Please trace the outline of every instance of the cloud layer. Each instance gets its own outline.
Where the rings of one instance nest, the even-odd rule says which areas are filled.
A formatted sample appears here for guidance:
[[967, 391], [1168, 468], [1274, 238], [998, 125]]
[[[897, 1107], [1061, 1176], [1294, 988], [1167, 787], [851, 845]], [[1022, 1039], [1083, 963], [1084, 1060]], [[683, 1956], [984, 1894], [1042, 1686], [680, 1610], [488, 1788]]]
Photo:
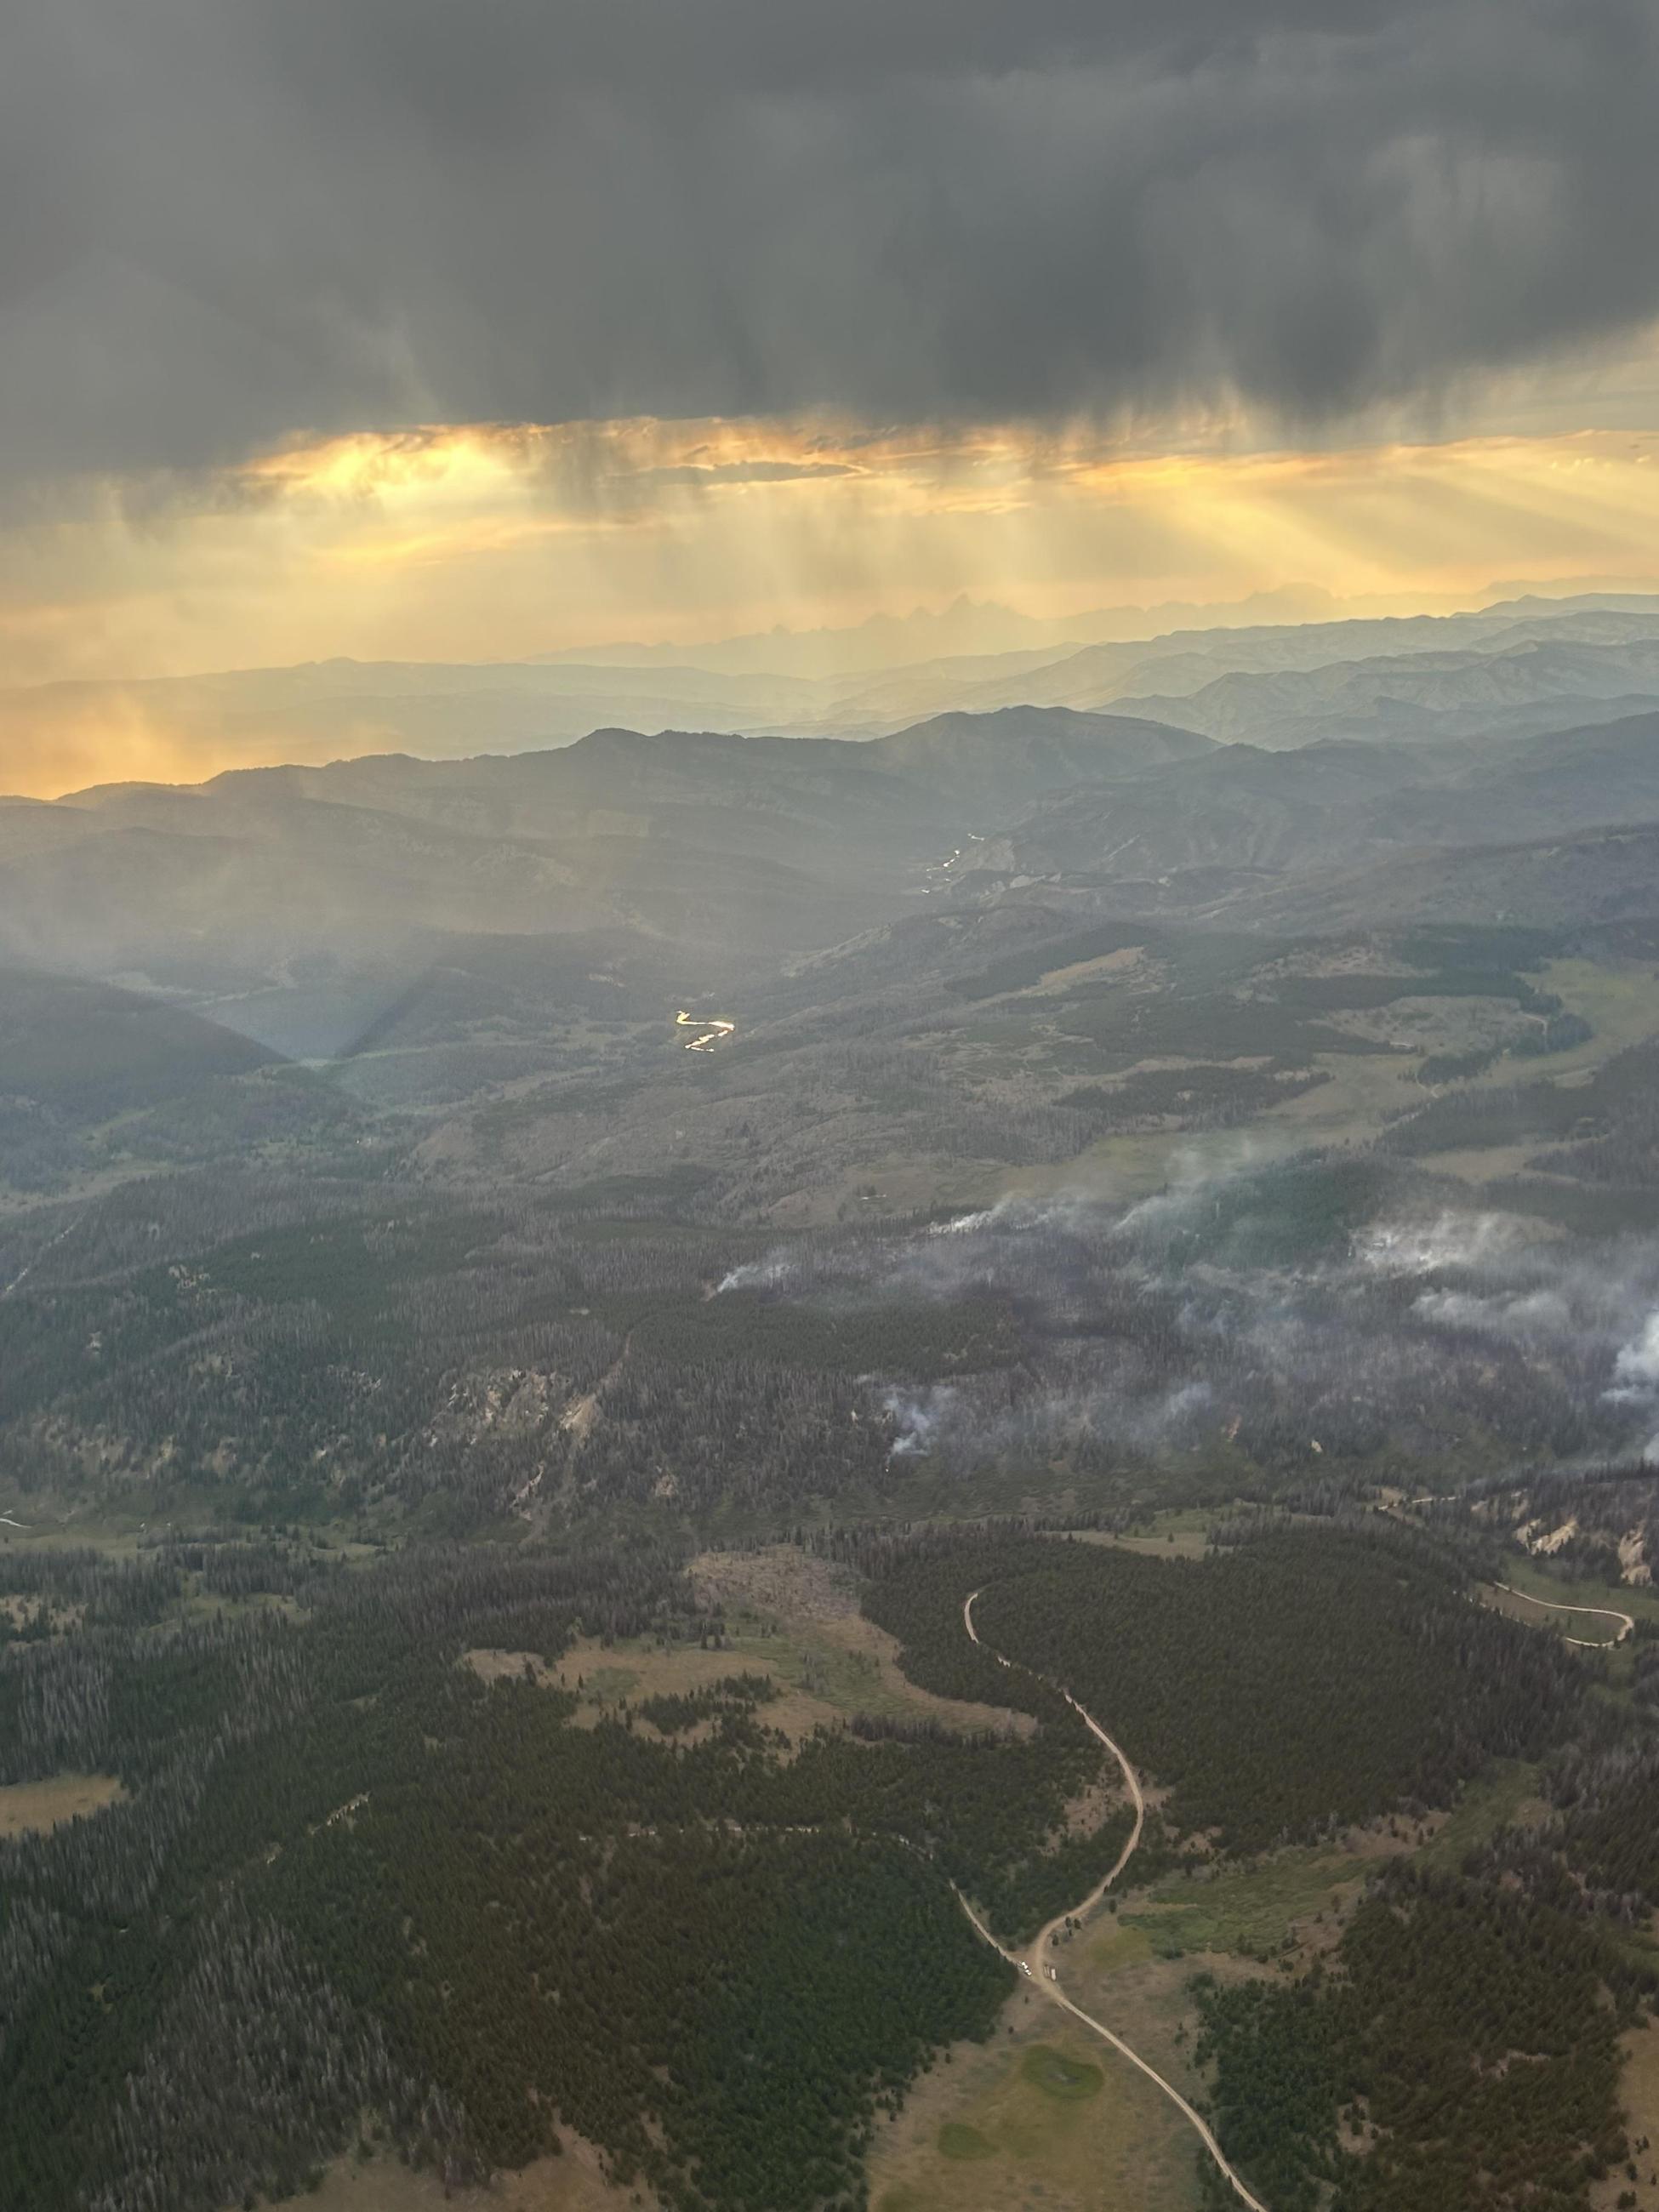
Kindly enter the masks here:
[[9, 11], [0, 78], [0, 441], [29, 473], [211, 465], [291, 435], [375, 423], [850, 410], [878, 418], [999, 418], [1248, 402], [1302, 418], [1445, 389], [1466, 373], [1638, 324], [1659, 312], [1659, 20], [1650, 0], [21, 0]]

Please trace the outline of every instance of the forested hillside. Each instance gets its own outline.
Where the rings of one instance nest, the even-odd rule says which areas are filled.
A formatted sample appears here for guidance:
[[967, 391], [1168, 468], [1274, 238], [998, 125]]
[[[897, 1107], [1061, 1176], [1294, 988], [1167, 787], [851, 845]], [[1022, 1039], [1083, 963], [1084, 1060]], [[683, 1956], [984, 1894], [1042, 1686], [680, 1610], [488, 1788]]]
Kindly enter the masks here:
[[[645, 1704], [579, 1727], [572, 1695], [529, 1677], [581, 1633], [675, 1641], [717, 1635], [666, 1557], [419, 1555], [352, 1565], [305, 1549], [172, 1544], [127, 1569], [50, 1553], [0, 1564], [40, 1630], [0, 1648], [0, 1778], [19, 1785], [71, 1768], [116, 1776], [125, 1796], [94, 1819], [3, 1844], [4, 2200], [40, 2207], [203, 2207], [295, 2189], [370, 2108], [409, 2153], [456, 2175], [543, 2154], [574, 2128], [673, 2204], [768, 2207], [854, 2201], [860, 2148], [874, 2103], [896, 2096], [932, 2049], [990, 2027], [1010, 1972], [968, 1928], [946, 1882], [961, 1883], [1013, 1935], [1073, 1894], [1116, 1829], [1052, 1857], [1046, 1841], [1100, 1765], [1098, 1749], [1054, 1698], [1033, 1737], [981, 1738], [872, 1723], [816, 1735], [795, 1753], [769, 1726], [763, 1683], [734, 1683], [695, 1741]], [[521, 1655], [525, 1666], [487, 1685], [459, 1662], [475, 1646]]]
[[[1224, 2150], [1273, 2212], [1415, 2212], [1415, 2208], [1589, 2208], [1650, 2164], [1622, 2107], [1627, 2036], [1647, 2025], [1659, 1990], [1659, 1960], [1648, 1933], [1659, 1880], [1651, 1849], [1655, 1708], [1649, 1644], [1618, 1668], [1477, 1606], [1459, 1552], [1375, 1516], [1369, 1526], [1237, 1522], [1200, 1559], [1013, 1534], [860, 1540], [854, 1551], [875, 1576], [867, 1601], [905, 1639], [908, 1666], [941, 1692], [988, 1695], [994, 1681], [1060, 1681], [1110, 1726], [1160, 1796], [1158, 1817], [1182, 1876], [1143, 1920], [1127, 1899], [1128, 1940], [1144, 1925], [1181, 1950], [1182, 1917], [1224, 1883], [1216, 1855], [1246, 1861], [1232, 1892], [1269, 1898], [1301, 1858], [1338, 1874], [1343, 1862], [1284, 1846], [1334, 1840], [1381, 1814], [1395, 1843], [1334, 1916], [1328, 1887], [1304, 1893], [1324, 1907], [1282, 1942], [1277, 1974], [1218, 1977], [1206, 1960], [1189, 1987], [1200, 2027], [1194, 2059]], [[1431, 1842], [1439, 1816], [1495, 1759], [1509, 1772], [1540, 1771], [1546, 1803], [1449, 1856]], [[1227, 2181], [1200, 2159], [1206, 2203], [1235, 2202]], [[970, 1592], [980, 1648], [962, 1634], [963, 1602]], [[1109, 2006], [1116, 1984], [1108, 1976], [1092, 2002]]]
[[[444, 763], [393, 758], [96, 792], [0, 821], [0, 921], [20, 965], [0, 986], [0, 2202], [41, 2212], [226, 2212], [404, 2158], [455, 2190], [547, 2157], [678, 2212], [851, 2212], [956, 2051], [1023, 2049], [1029, 2005], [1066, 1988], [1142, 2033], [1273, 2212], [1596, 2212], [1641, 2137], [1620, 2115], [1651, 1987], [1656, 1695], [1646, 1641], [1659, 1369], [1651, 715], [1591, 732], [1263, 749], [1113, 715], [1017, 704], [910, 726], [872, 745], [604, 731], [562, 753]], [[1585, 1651], [1548, 1632], [1552, 1577], [1600, 1607]], [[948, 2142], [1008, 2147], [968, 2117]]]
[[[684, 2212], [858, 2204], [871, 2125], [944, 2045], [989, 2033], [1015, 1978], [961, 1911], [960, 1894], [1011, 1944], [1072, 1908], [1117, 1861], [1130, 1824], [1111, 1765], [1057, 1686], [1105, 1716], [1160, 1797], [1138, 1877], [1242, 1860], [1384, 1815], [1431, 1822], [1492, 1759], [1542, 1759], [1583, 1735], [1594, 1662], [1474, 1604], [1456, 1556], [1409, 1529], [1239, 1523], [1225, 1546], [1197, 1560], [1020, 1531], [823, 1537], [819, 1556], [856, 1570], [866, 1618], [898, 1637], [904, 1671], [922, 1692], [1030, 1718], [990, 1734], [854, 1702], [813, 1727], [786, 1729], [763, 1640], [695, 1692], [587, 1695], [569, 1662], [625, 1686], [647, 1656], [725, 1644], [728, 1619], [668, 1551], [343, 1553], [313, 1540], [155, 1540], [133, 1559], [0, 1547], [0, 1808], [70, 1771], [108, 1778], [105, 1810], [0, 1841], [3, 2194], [46, 2212], [221, 2207], [292, 2193], [364, 2125], [456, 2182], [582, 2140]], [[1291, 2212], [1324, 2175], [1355, 2209], [1406, 2207], [1411, 2175], [1465, 2172], [1468, 2143], [1429, 2144], [1409, 2053], [1420, 2015], [1443, 2007], [1448, 2064], [1462, 2064], [1477, 1980], [1494, 1993], [1486, 2038], [1521, 2032], [1533, 1982], [1556, 1991], [1538, 2102], [1522, 2100], [1510, 2168], [1577, 2205], [1566, 2144], [1617, 2137], [1615, 2027], [1644, 2003], [1652, 1975], [1607, 1947], [1551, 1868], [1582, 1867], [1602, 1915], [1657, 1879], [1630, 1850], [1651, 1777], [1602, 1730], [1603, 1751], [1559, 1755], [1560, 1835], [1495, 1839], [1462, 1876], [1387, 1872], [1312, 1978], [1204, 1999], [1224, 2139]], [[1348, 2150], [1354, 2108], [1382, 2136], [1363, 2161]], [[1395, 1923], [1423, 1935], [1401, 1958]]]
[[[1534, 1756], [1562, 1736], [1577, 1715], [1583, 1691], [1578, 1673], [1550, 1643], [1468, 1603], [1465, 1576], [1454, 1561], [1386, 1528], [1336, 1532], [1276, 1529], [1196, 1561], [1078, 1542], [941, 1538], [918, 1545], [877, 1577], [868, 1603], [902, 1640], [916, 1676], [948, 1695], [985, 1697], [1005, 1674], [992, 1655], [999, 1652], [1105, 1716], [1132, 1759], [1170, 1790], [1164, 1817], [1181, 1832], [1212, 1834], [1224, 1850], [1246, 1852], [1359, 1823], [1399, 1807], [1448, 1804], [1463, 1779], [1492, 1757]], [[978, 1587], [974, 1623], [989, 1652], [968, 1645], [962, 1626], [963, 1601]]]

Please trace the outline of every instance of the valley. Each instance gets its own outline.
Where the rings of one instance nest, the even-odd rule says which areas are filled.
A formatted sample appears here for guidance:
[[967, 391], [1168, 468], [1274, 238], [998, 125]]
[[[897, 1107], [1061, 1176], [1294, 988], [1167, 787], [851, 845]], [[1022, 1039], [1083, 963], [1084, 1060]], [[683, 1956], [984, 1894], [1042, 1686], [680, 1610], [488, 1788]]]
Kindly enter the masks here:
[[1659, 2], [1035, 0], [21, 0], [0, 18], [0, 2212], [1659, 2212]]
[[[1653, 1831], [1659, 1275], [1659, 931], [1648, 712], [1568, 726], [1241, 742], [1200, 684], [1192, 728], [1096, 705], [957, 707], [867, 740], [597, 732], [562, 749], [468, 761], [360, 760], [0, 810], [0, 2072], [20, 2124], [0, 2132], [0, 2195], [49, 2212], [215, 2212], [301, 2194], [368, 2212], [495, 2201], [595, 2212], [906, 2212], [1094, 2204], [1103, 2176], [1155, 2212], [1530, 2212], [1647, 2203], [1642, 2039], [1659, 1986]], [[1322, 665], [1233, 672], [1285, 703]], [[1417, 2081], [1418, 2051], [1462, 2089], [1452, 2117]]]

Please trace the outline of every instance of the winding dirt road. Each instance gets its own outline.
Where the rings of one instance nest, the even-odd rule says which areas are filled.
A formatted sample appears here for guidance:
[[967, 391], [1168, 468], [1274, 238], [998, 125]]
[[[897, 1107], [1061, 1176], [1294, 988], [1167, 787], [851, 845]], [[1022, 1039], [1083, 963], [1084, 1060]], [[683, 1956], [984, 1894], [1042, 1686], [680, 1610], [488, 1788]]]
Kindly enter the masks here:
[[[1121, 1748], [1063, 1685], [1047, 1684], [1058, 1691], [1118, 1763], [1135, 1811], [1133, 1829], [1114, 1867], [1082, 1902], [1045, 1925], [1024, 1955], [1004, 1949], [958, 1890], [958, 1902], [979, 1936], [1025, 1975], [1046, 1998], [1081, 2022], [1146, 2076], [1177, 2108], [1199, 2136], [1210, 2157], [1249, 2212], [1267, 2212], [1227, 2160], [1208, 2124], [1179, 2090], [1119, 2036], [1075, 2003], [1054, 1979], [1045, 1978], [1045, 1969], [1054, 1972], [1048, 1956], [1052, 1935], [1069, 1919], [1085, 1917], [1120, 1877], [1139, 1844], [1145, 1822], [1145, 1799], [1139, 1776]], [[963, 1602], [963, 1624], [969, 1638], [988, 1652], [1006, 1668], [1018, 1665], [979, 1637], [973, 1620], [973, 1607], [982, 1592], [975, 1589]]]
[[[1620, 1644], [1634, 1632], [1636, 1624], [1633, 1617], [1618, 1609], [1572, 1605], [1542, 1599], [1500, 1582], [1493, 1582], [1492, 1587], [1547, 1611], [1560, 1612], [1615, 1620], [1620, 1624], [1619, 1632], [1612, 1641], [1613, 1644]], [[1583, 1648], [1597, 1649], [1612, 1648], [1606, 1641], [1564, 1636], [1563, 1641]]]
[[676, 1016], [676, 1026], [695, 1028], [700, 1033], [687, 1042], [684, 1049], [699, 1052], [712, 1051], [734, 1032], [737, 1024], [729, 1018], [696, 1016], [682, 1009]]

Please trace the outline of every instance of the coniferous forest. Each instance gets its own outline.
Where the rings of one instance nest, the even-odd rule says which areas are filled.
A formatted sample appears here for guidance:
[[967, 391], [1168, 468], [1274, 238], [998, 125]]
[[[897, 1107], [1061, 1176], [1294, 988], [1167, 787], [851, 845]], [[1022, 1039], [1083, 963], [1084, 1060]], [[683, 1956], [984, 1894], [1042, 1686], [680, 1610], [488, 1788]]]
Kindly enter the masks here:
[[[614, 732], [516, 761], [383, 762], [0, 811], [0, 922], [19, 927], [7, 854], [62, 838], [70, 973], [0, 955], [0, 2206], [42, 2212], [234, 2212], [399, 2158], [454, 2191], [545, 2159], [677, 2212], [887, 2212], [883, 2158], [1056, 1979], [1111, 2014], [1097, 1954], [1146, 1966], [1171, 2068], [1270, 2212], [1655, 2212], [1659, 2111], [1640, 2108], [1659, 1908], [1659, 1012], [1644, 724], [1528, 743], [1525, 775], [1429, 746], [1225, 744], [1152, 720], [1024, 708], [951, 715], [858, 745]], [[206, 837], [253, 905], [176, 905]], [[1659, 615], [1599, 608], [1564, 617], [1578, 653]], [[1418, 851], [1439, 820], [1551, 842]], [[132, 866], [94, 896], [104, 830]]]
[[[1622, 1939], [1659, 1880], [1638, 1846], [1654, 1759], [1639, 1721], [1591, 1720], [1606, 1663], [1474, 1605], [1455, 1549], [1375, 1517], [1257, 1523], [1201, 1560], [1165, 1559], [1003, 1524], [953, 1534], [850, 1530], [816, 1540], [922, 1690], [1021, 1717], [1020, 1733], [854, 1717], [793, 1741], [768, 1721], [780, 1686], [750, 1664], [682, 1695], [618, 1699], [595, 1717], [549, 1670], [567, 1651], [718, 1647], [725, 1623], [672, 1549], [649, 1544], [569, 1554], [446, 1547], [349, 1557], [294, 1540], [159, 1541], [131, 1562], [40, 1549], [3, 1559], [15, 1625], [0, 1650], [0, 1784], [16, 1787], [67, 1771], [110, 1776], [120, 1791], [100, 1812], [0, 1844], [0, 2201], [57, 2212], [208, 2211], [291, 2195], [361, 2135], [456, 2182], [552, 2153], [573, 2133], [601, 2148], [610, 2172], [688, 2212], [862, 2204], [871, 2126], [946, 2045], [988, 2034], [1016, 1978], [967, 1922], [957, 1891], [1011, 1944], [1069, 1907], [1112, 1866], [1128, 1828], [1121, 1805], [1073, 1833], [1064, 1814], [1111, 1766], [1051, 1681], [1105, 1709], [1135, 1762], [1167, 1784], [1141, 1869], [1237, 1860], [1399, 1812], [1420, 1820], [1495, 1758], [1542, 1761], [1561, 1808], [1550, 1827], [1496, 1835], [1465, 1868], [1431, 1874], [1387, 1860], [1332, 1954], [1306, 1978], [1201, 1994], [1203, 2048], [1223, 2142], [1279, 2206], [1569, 2205], [1623, 2154], [1615, 2035], [1649, 2005], [1655, 1977]], [[468, 1653], [518, 1655], [483, 1680]], [[1468, 2077], [1449, 2133], [1444, 2084]], [[971, 1591], [981, 1645], [962, 1627]]]
[[0, 0], [0, 2212], [1659, 2212], [1659, 0]]

